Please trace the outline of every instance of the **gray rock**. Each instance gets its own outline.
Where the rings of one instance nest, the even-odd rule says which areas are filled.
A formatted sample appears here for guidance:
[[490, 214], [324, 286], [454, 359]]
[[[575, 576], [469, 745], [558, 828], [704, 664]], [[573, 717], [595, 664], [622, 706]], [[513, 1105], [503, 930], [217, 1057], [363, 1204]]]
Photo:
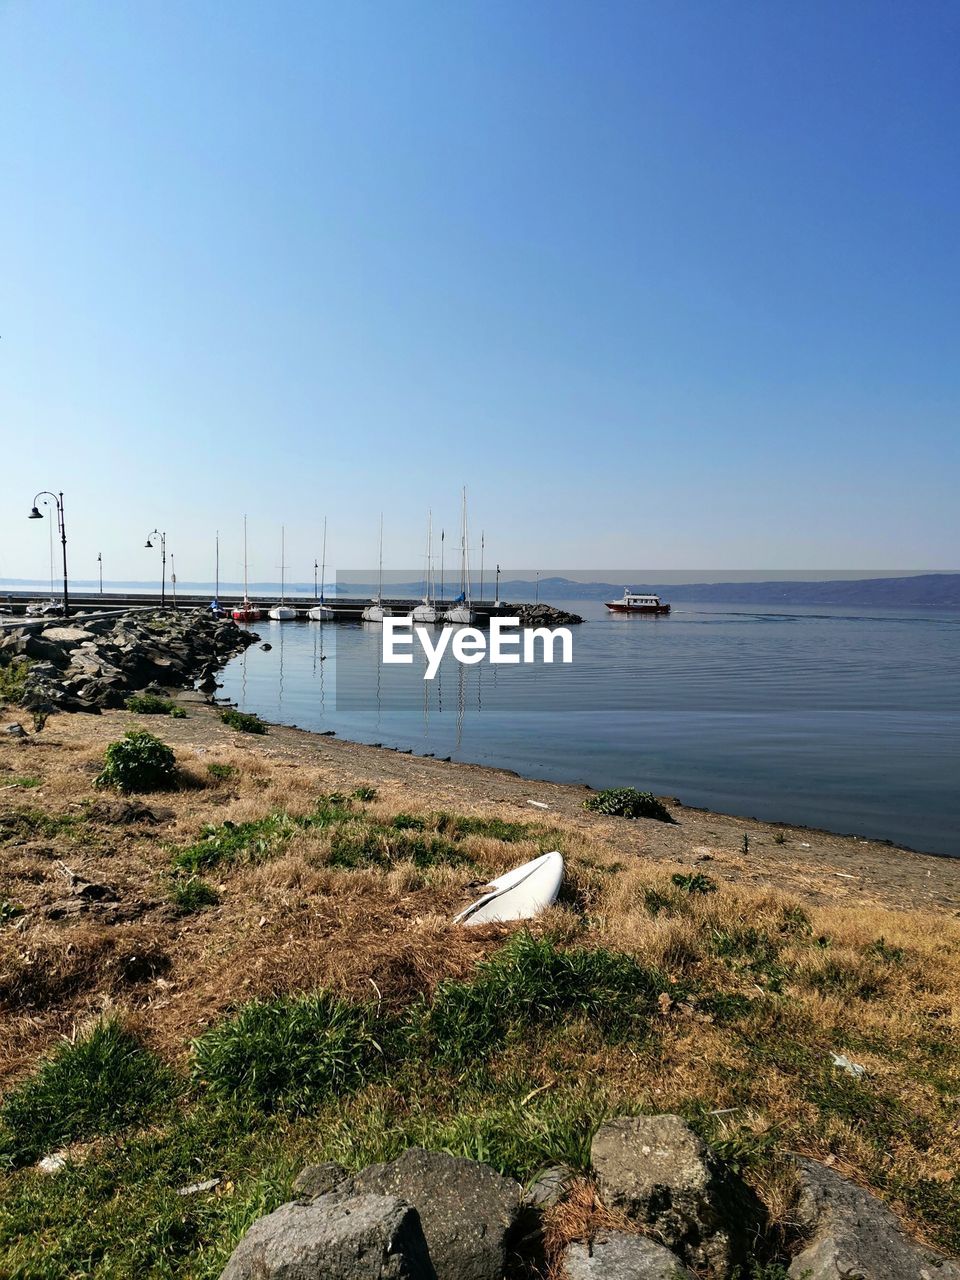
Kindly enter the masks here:
[[810, 1280], [960, 1280], [960, 1264], [916, 1243], [908, 1237], [891, 1211], [877, 1198], [816, 1161], [798, 1159], [801, 1189], [797, 1210], [798, 1224], [807, 1241], [805, 1248], [794, 1258], [787, 1273], [791, 1278]]
[[745, 1262], [754, 1240], [761, 1232], [764, 1214], [761, 1205], [738, 1177], [724, 1167], [679, 1116], [671, 1115], [621, 1117], [601, 1126], [594, 1138], [591, 1151], [592, 1162], [603, 1197], [608, 1205], [625, 1210], [693, 1268], [706, 1268], [720, 1275], [729, 1273], [736, 1264]]
[[298, 1199], [313, 1199], [342, 1187], [350, 1181], [350, 1176], [347, 1170], [337, 1162], [330, 1161], [319, 1164], [305, 1166], [297, 1176], [292, 1185], [292, 1191]]
[[25, 738], [28, 736], [26, 731], [19, 722], [14, 722], [4, 727], [4, 731], [5, 735], [15, 738]]
[[580, 1243], [570, 1246], [564, 1257], [564, 1267], [567, 1280], [694, 1280], [693, 1275], [675, 1254], [656, 1242], [646, 1238], [613, 1231], [607, 1231], [599, 1234], [590, 1244]]
[[438, 1280], [502, 1280], [508, 1240], [520, 1217], [521, 1187], [482, 1163], [411, 1147], [393, 1162], [368, 1167], [355, 1177], [356, 1190], [398, 1196], [417, 1208]]
[[237, 1246], [221, 1275], [221, 1280], [436, 1280], [416, 1210], [394, 1197], [333, 1192], [308, 1203], [289, 1203], [255, 1222]]
[[577, 1174], [567, 1166], [552, 1166], [543, 1170], [525, 1190], [523, 1199], [525, 1205], [541, 1209], [554, 1206], [564, 1199]]

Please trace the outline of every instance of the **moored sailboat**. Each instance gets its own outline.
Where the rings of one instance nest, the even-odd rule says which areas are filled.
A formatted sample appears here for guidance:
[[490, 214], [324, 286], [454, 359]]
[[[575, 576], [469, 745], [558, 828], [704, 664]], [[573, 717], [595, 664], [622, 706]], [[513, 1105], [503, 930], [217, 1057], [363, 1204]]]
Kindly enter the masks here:
[[[334, 610], [324, 603], [325, 559], [327, 518], [324, 517], [322, 550], [321, 559], [321, 569], [319, 585], [319, 596], [317, 592], [317, 585], [315, 580], [315, 596], [317, 603], [308, 610], [308, 617], [315, 621], [326, 621], [334, 619]], [[316, 560], [314, 566], [316, 575]]]
[[461, 539], [461, 594], [455, 599], [451, 608], [443, 614], [443, 621], [459, 625], [471, 625], [475, 619], [470, 600], [471, 589], [469, 571], [466, 487], [464, 486], [462, 494]]
[[383, 553], [383, 515], [381, 512], [380, 526], [379, 553], [378, 592], [374, 600], [363, 610], [362, 620], [367, 622], [382, 623], [384, 617], [389, 614], [389, 610], [385, 609], [382, 604], [382, 575]]
[[433, 602], [432, 535], [432, 510], [428, 515], [428, 527], [425, 576], [424, 585], [425, 592], [421, 603], [414, 607], [411, 615], [413, 622], [428, 623], [437, 623], [438, 614]]
[[240, 606], [232, 610], [232, 619], [237, 622], [247, 623], [260, 620], [263, 616], [263, 611], [251, 603], [248, 594], [248, 567], [247, 544], [247, 518], [244, 514], [243, 521], [244, 567], [244, 589], [243, 600]]
[[285, 604], [285, 527], [281, 526], [281, 592], [279, 604], [268, 610], [268, 617], [273, 620], [280, 621], [296, 620], [298, 610]]

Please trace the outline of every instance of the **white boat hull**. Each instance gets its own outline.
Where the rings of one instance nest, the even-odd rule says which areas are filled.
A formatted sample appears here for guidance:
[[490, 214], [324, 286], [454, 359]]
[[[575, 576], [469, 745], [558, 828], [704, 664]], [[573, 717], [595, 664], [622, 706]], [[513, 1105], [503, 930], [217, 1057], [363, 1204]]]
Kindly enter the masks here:
[[287, 606], [277, 606], [268, 610], [268, 617], [273, 620], [280, 621], [296, 620], [297, 616], [297, 609]]
[[335, 616], [334, 612], [330, 607], [323, 605], [318, 605], [308, 609], [308, 618], [315, 621], [325, 621], [332, 620]]
[[363, 610], [362, 617], [362, 621], [381, 623], [388, 612], [381, 605], [371, 605]]
[[474, 925], [534, 918], [555, 901], [563, 880], [564, 866], [560, 851], [551, 851], [489, 882], [491, 890], [455, 917], [454, 923]]
[[471, 625], [474, 620], [474, 615], [472, 609], [466, 605], [459, 605], [453, 607], [443, 615], [443, 621], [457, 625]]
[[414, 622], [425, 623], [436, 623], [438, 619], [437, 611], [433, 606], [424, 603], [415, 607], [412, 612], [411, 617]]

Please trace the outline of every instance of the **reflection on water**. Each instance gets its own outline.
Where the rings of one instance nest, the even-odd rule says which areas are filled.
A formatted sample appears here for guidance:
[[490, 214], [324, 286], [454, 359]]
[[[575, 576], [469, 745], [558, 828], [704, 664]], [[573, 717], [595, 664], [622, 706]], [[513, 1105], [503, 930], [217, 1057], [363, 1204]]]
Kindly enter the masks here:
[[224, 674], [224, 694], [266, 718], [414, 751], [508, 767], [527, 775], [604, 785], [634, 785], [680, 796], [687, 803], [888, 838], [922, 849], [960, 854], [960, 805], [956, 785], [960, 762], [960, 617], [955, 614], [914, 614], [885, 611], [764, 613], [755, 609], [686, 606], [665, 619], [609, 617], [591, 603], [577, 608], [591, 619], [575, 632], [573, 666], [466, 666], [446, 658], [433, 682], [422, 679], [427, 659], [417, 645], [410, 666], [383, 665], [378, 624], [258, 623], [255, 628], [272, 651], [253, 646], [230, 663]]

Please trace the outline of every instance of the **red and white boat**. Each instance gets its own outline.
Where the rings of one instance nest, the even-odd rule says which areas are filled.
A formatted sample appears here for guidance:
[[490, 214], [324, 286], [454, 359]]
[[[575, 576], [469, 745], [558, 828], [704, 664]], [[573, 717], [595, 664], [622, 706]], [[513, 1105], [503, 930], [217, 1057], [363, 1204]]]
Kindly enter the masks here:
[[657, 615], [668, 615], [671, 610], [671, 604], [662, 602], [659, 596], [650, 594], [642, 594], [631, 592], [625, 588], [624, 595], [621, 600], [613, 602], [605, 602], [605, 608], [614, 613]]

